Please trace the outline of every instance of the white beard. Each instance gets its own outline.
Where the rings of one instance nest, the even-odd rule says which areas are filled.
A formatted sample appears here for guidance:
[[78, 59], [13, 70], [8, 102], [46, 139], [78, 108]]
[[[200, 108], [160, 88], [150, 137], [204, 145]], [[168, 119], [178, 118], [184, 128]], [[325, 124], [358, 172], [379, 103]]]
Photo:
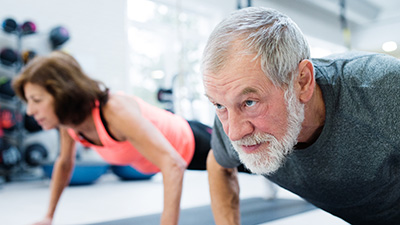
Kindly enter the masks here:
[[[267, 175], [270, 175], [280, 168], [285, 161], [286, 157], [293, 151], [293, 147], [297, 144], [297, 138], [300, 132], [302, 123], [304, 119], [304, 104], [300, 103], [291, 89], [288, 89], [285, 93], [285, 97], [287, 106], [288, 118], [288, 124], [287, 131], [283, 138], [279, 141], [272, 135], [265, 133], [256, 133], [237, 141], [231, 141], [234, 148], [238, 153], [241, 161], [252, 173]], [[267, 148], [257, 150], [257, 152], [248, 154], [242, 150], [241, 146], [246, 145], [254, 145], [267, 142]]]

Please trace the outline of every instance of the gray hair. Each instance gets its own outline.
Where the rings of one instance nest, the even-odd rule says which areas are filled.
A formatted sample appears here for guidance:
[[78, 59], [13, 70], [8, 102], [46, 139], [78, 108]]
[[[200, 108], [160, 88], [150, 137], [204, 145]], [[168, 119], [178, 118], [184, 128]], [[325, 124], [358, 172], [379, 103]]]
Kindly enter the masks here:
[[255, 60], [260, 57], [261, 66], [263, 71], [273, 83], [274, 85], [282, 88], [283, 86], [290, 85], [298, 69], [298, 65], [302, 60], [310, 58], [310, 53], [309, 46], [303, 34], [296, 24], [287, 16], [273, 9], [258, 7], [249, 7], [233, 12], [230, 16], [219, 23], [212, 33], [209, 38], [203, 54], [202, 65], [202, 70], [203, 74], [206, 72], [216, 73], [223, 68], [224, 64], [232, 52], [230, 50], [239, 41], [244, 52], [234, 53], [235, 54], [245, 53], [250, 54], [256, 54]]

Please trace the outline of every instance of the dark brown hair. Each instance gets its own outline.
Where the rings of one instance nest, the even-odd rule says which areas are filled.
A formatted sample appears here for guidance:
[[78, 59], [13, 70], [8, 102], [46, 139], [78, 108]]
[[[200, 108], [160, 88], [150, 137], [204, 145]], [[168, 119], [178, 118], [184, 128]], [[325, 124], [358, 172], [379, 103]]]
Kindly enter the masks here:
[[61, 124], [72, 124], [77, 125], [83, 122], [86, 117], [90, 115], [93, 107], [95, 107], [95, 101], [99, 100], [100, 104], [105, 104], [108, 99], [108, 88], [102, 83], [92, 79], [86, 75], [77, 61], [70, 55], [61, 51], [55, 51], [47, 56], [38, 56], [31, 60], [23, 70], [13, 81], [12, 86], [18, 97], [27, 102], [24, 90], [26, 83], [38, 84], [54, 97], [54, 106], [55, 112]]

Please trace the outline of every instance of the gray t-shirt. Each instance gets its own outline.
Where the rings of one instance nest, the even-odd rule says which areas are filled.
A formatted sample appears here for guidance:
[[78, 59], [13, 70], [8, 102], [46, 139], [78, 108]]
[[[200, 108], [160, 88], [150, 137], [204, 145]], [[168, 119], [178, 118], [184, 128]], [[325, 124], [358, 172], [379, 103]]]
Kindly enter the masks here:
[[[317, 82], [322, 91], [326, 109], [325, 125], [318, 139], [308, 148], [294, 151], [287, 159], [284, 165], [274, 174], [266, 177], [284, 188], [297, 194], [318, 207], [327, 211], [343, 219], [352, 224], [400, 224], [400, 60], [381, 54], [352, 52], [323, 59], [313, 59]], [[238, 156], [222, 128], [220, 121], [216, 116], [211, 144], [217, 161], [224, 167], [231, 168], [240, 165]]]

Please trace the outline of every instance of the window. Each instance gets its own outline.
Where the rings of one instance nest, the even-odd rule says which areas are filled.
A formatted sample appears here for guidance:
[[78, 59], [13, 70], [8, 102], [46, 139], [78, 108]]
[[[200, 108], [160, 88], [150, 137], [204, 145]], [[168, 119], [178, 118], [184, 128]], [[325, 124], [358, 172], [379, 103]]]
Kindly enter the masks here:
[[129, 47], [129, 80], [133, 94], [154, 105], [164, 108], [171, 107], [157, 101], [157, 93], [160, 88], [167, 89], [173, 89], [173, 111], [187, 119], [196, 119], [208, 124], [212, 123], [214, 113], [213, 108], [205, 97], [200, 70], [200, 61], [205, 44], [210, 33], [220, 19], [216, 13], [189, 6], [188, 1], [170, 0], [159, 1], [145, 0], [127, 0], [127, 14], [128, 22], [127, 27]]
[[309, 36], [306, 36], [310, 46], [311, 56], [313, 58], [319, 58], [327, 56], [331, 54], [340, 53], [348, 51], [348, 49], [344, 46], [325, 41], [320, 39]]

